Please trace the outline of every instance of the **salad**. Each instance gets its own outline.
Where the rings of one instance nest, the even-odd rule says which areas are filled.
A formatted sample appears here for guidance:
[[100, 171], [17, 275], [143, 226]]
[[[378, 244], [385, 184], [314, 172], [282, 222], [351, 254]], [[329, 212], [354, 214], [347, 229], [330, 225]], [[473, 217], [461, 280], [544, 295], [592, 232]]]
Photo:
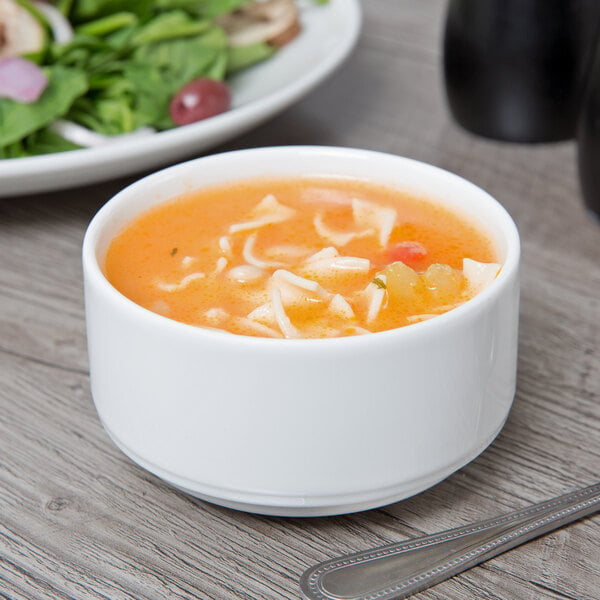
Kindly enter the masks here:
[[300, 31], [297, 8], [293, 0], [58, 0], [53, 3], [34, 0], [0, 0], [0, 158], [16, 158], [63, 151], [109, 143], [124, 136], [145, 135], [208, 118], [229, 109], [231, 97], [226, 81], [227, 77], [269, 57]]

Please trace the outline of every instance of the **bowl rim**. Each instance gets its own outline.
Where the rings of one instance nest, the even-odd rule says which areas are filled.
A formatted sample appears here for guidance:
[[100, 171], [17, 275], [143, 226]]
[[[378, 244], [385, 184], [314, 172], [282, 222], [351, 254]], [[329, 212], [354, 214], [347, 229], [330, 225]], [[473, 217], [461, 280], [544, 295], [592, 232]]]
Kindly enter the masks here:
[[[90, 285], [102, 293], [103, 297], [127, 312], [132, 319], [147, 321], [147, 326], [171, 329], [174, 334], [250, 347], [255, 350], [257, 346], [274, 347], [279, 351], [285, 347], [288, 351], [319, 348], [326, 349], [384, 342], [384, 340], [410, 338], [427, 334], [452, 325], [457, 321], [479, 311], [496, 297], [518, 274], [521, 248], [519, 233], [514, 221], [502, 204], [482, 188], [455, 173], [425, 162], [390, 153], [358, 148], [310, 145], [290, 145], [234, 150], [208, 155], [176, 164], [149, 174], [126, 186], [105, 203], [93, 217], [87, 227], [82, 244], [82, 262], [86, 288]], [[401, 327], [365, 335], [325, 338], [284, 339], [241, 335], [215, 329], [204, 328], [176, 321], [145, 308], [126, 297], [110, 283], [104, 274], [97, 258], [97, 245], [104, 228], [110, 225], [114, 212], [147, 186], [188, 173], [199, 163], [206, 165], [212, 162], [235, 162], [251, 155], [292, 155], [296, 158], [300, 155], [322, 155], [324, 159], [334, 156], [343, 160], [370, 159], [391, 159], [408, 167], [417, 167], [445, 177], [475, 191], [495, 212], [496, 223], [506, 240], [506, 253], [500, 273], [492, 283], [472, 298], [455, 308], [433, 318]], [[138, 216], [148, 209], [173, 198], [164, 198], [158, 202], [136, 212], [134, 216]], [[375, 179], [367, 180], [373, 184], [394, 185]], [[282, 172], [268, 176], [290, 176]], [[255, 178], [260, 178], [262, 173], [257, 173]], [[429, 200], [436, 202], [434, 195]], [[304, 176], [292, 175], [299, 178]]]

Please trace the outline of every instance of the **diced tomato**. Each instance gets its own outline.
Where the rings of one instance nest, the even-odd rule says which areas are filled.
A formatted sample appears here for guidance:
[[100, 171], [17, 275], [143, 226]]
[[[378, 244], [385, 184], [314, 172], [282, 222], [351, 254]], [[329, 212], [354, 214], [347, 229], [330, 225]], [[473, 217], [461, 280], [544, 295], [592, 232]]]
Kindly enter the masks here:
[[415, 241], [405, 241], [393, 245], [387, 248], [384, 253], [384, 259], [387, 264], [400, 261], [410, 266], [413, 266], [417, 264], [427, 256], [427, 250], [423, 244]]

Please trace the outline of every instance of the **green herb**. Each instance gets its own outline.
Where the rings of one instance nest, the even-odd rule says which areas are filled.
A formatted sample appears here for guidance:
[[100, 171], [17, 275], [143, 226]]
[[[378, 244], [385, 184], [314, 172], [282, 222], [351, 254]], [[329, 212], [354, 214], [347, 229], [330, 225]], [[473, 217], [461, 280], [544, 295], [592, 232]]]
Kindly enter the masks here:
[[386, 284], [383, 280], [378, 277], [375, 277], [372, 281], [378, 288], [385, 289], [387, 288]]
[[178, 251], [178, 249], [179, 248], [175, 247], [170, 251], [170, 254], [172, 257], [176, 255]]

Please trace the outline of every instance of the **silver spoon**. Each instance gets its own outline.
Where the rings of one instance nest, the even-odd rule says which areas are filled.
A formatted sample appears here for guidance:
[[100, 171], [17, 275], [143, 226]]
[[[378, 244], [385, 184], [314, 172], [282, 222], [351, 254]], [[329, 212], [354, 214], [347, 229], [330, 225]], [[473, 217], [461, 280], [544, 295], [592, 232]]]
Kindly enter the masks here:
[[429, 587], [523, 543], [600, 510], [600, 483], [517, 511], [462, 527], [331, 559], [312, 566], [300, 577], [300, 587], [303, 597], [308, 600], [399, 600]]

